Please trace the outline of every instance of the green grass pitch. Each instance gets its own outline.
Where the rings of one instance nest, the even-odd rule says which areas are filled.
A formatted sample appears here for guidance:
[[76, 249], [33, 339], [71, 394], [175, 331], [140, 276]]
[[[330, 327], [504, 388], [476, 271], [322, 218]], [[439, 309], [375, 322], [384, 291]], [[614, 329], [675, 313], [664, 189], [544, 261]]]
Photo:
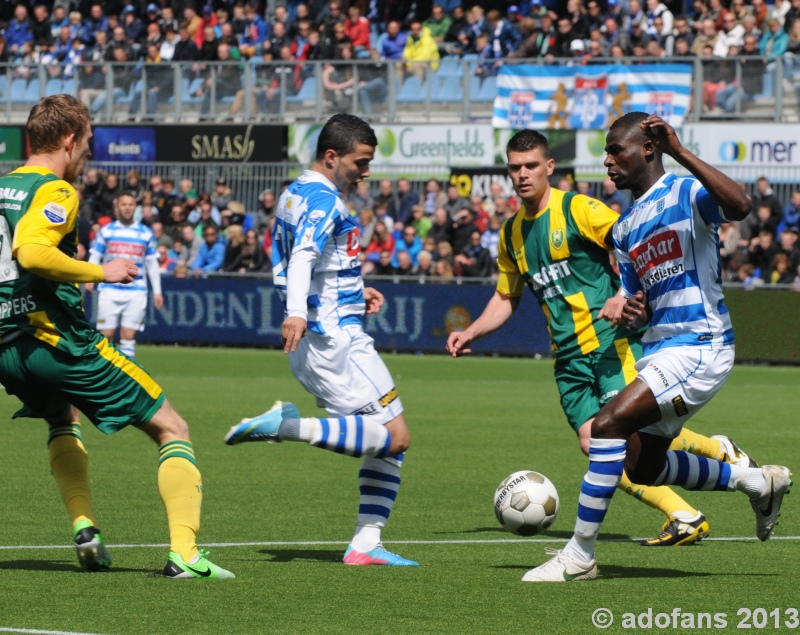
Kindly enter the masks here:
[[[387, 355], [412, 429], [412, 444], [402, 471], [403, 485], [384, 538], [388, 547], [422, 564], [417, 568], [346, 567], [339, 562], [352, 531], [358, 500], [356, 475], [360, 461], [298, 444], [225, 446], [221, 439], [231, 424], [268, 408], [275, 399], [294, 400], [304, 414], [320, 413], [291, 375], [285, 357], [276, 351], [139, 347], [138, 359], [156, 378], [190, 425], [205, 488], [201, 545], [212, 545], [211, 559], [238, 575], [231, 581], [170, 581], [157, 577], [167, 555], [167, 526], [156, 486], [157, 450], [143, 434], [131, 429], [108, 437], [84, 425], [98, 520], [115, 559], [112, 573], [81, 574], [70, 541], [69, 523], [48, 468], [45, 424], [31, 420], [10, 421], [18, 401], [7, 396], [0, 400], [2, 484], [0, 534], [0, 628], [104, 634], [239, 633], [462, 633], [597, 633], [590, 616], [601, 606], [613, 612], [615, 623], [603, 632], [622, 632], [623, 613], [662, 612], [725, 613], [728, 632], [738, 631], [739, 608], [781, 610], [780, 631], [789, 630], [783, 611], [800, 607], [800, 508], [792, 495], [786, 499], [776, 539], [764, 544], [754, 541], [754, 516], [742, 493], [687, 493], [687, 498], [708, 516], [713, 539], [687, 548], [646, 549], [631, 539], [658, 534], [661, 515], [619, 492], [614, 498], [598, 548], [599, 580], [572, 584], [522, 584], [523, 572], [545, 560], [544, 546], [559, 546], [570, 536], [586, 461], [561, 413], [549, 361]], [[759, 461], [786, 464], [798, 471], [797, 390], [800, 368], [737, 366], [724, 389], [689, 427], [706, 434], [725, 433]], [[538, 469], [553, 480], [562, 498], [559, 517], [548, 534], [525, 541], [503, 531], [492, 514], [494, 488], [507, 475], [519, 469]], [[653, 624], [651, 631], [709, 632], [688, 627], [659, 629]]]

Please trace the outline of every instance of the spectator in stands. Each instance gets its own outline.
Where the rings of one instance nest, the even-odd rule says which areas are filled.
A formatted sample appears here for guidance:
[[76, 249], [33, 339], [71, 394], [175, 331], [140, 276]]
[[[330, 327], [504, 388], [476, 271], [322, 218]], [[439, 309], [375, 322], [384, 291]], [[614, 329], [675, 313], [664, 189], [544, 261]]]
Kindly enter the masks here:
[[436, 208], [444, 206], [448, 202], [448, 197], [442, 190], [440, 182], [436, 179], [431, 178], [427, 182], [425, 188], [425, 195], [423, 203], [425, 213], [431, 215], [435, 212]]
[[122, 186], [122, 193], [131, 195], [135, 200], [137, 204], [141, 204], [143, 194], [145, 190], [145, 186], [142, 182], [139, 172], [135, 169], [130, 169], [127, 173], [125, 182]]
[[402, 59], [407, 40], [407, 34], [401, 30], [399, 21], [392, 21], [387, 24], [386, 34], [382, 39], [380, 52], [383, 59], [397, 61], [403, 60]]
[[144, 26], [141, 21], [136, 15], [135, 8], [131, 5], [127, 5], [122, 12], [121, 17], [122, 23], [121, 28], [123, 28], [127, 39], [129, 43], [138, 43], [144, 31]]
[[243, 246], [245, 242], [244, 233], [241, 225], [233, 225], [227, 228], [227, 238], [225, 248], [222, 270], [226, 272], [237, 272], [239, 268], [239, 262]]
[[395, 248], [392, 260], [392, 266], [398, 267], [398, 257], [399, 252], [407, 252], [413, 265], [417, 265], [417, 256], [423, 248], [422, 240], [418, 237], [415, 229], [412, 224], [408, 224], [402, 231], [402, 239], [395, 241]]
[[439, 241], [436, 245], [436, 253], [434, 257], [434, 262], [445, 261], [449, 264], [451, 268], [454, 266], [454, 253], [452, 243], [445, 241]]
[[63, 62], [72, 48], [73, 41], [69, 27], [68, 26], [62, 28], [59, 33], [54, 42], [54, 52], [59, 62]]
[[618, 190], [613, 182], [610, 178], [605, 178], [603, 181], [598, 198], [601, 202], [610, 207], [612, 203], [618, 203], [623, 210], [627, 209], [630, 202], [630, 197], [624, 192]]
[[[338, 63], [328, 63], [323, 66], [322, 85], [326, 91], [326, 97], [336, 112], [346, 112], [351, 108], [355, 86], [355, 79], [353, 73], [354, 50], [349, 42], [338, 47], [335, 59]], [[342, 25], [336, 25], [334, 29], [342, 29]]]
[[741, 47], [743, 44], [744, 30], [744, 26], [738, 23], [735, 17], [732, 13], [727, 13], [723, 18], [723, 28], [719, 31], [716, 43], [713, 49], [713, 55], [724, 58], [728, 55], [731, 46]]
[[165, 32], [164, 38], [162, 42], [159, 50], [162, 61], [167, 62], [172, 61], [175, 54], [176, 47], [179, 41], [179, 37], [177, 31], [172, 29], [171, 27], [168, 27]]
[[486, 18], [488, 22], [490, 31], [490, 41], [495, 54], [494, 57], [499, 59], [508, 56], [509, 53], [517, 49], [521, 43], [522, 39], [520, 31], [514, 26], [510, 20], [502, 17], [499, 11], [495, 10], [491, 10], [487, 14]]
[[370, 193], [370, 185], [366, 180], [362, 180], [357, 184], [356, 189], [344, 200], [351, 212], [357, 215], [364, 209], [372, 210], [375, 202]]
[[405, 277], [409, 277], [413, 275], [414, 270], [417, 265], [412, 262], [411, 256], [408, 251], [397, 251], [395, 254], [396, 264], [394, 267], [394, 275]]
[[140, 57], [143, 57], [142, 52], [146, 52], [148, 46], [155, 45], [160, 52], [162, 42], [163, 44], [164, 37], [160, 25], [156, 22], [151, 22], [144, 27], [144, 36], [141, 42]]
[[756, 210], [763, 205], [770, 209], [771, 217], [774, 217], [776, 225], [782, 219], [783, 213], [783, 206], [772, 188], [768, 178], [765, 176], [760, 176], [756, 182], [756, 190], [752, 197], [754, 208]]
[[495, 214], [490, 217], [487, 229], [481, 236], [481, 245], [488, 251], [493, 263], [495, 262], [498, 256], [498, 249], [500, 234], [500, 230], [504, 219], [502, 215]]
[[[647, 26], [646, 31], [650, 37], [656, 39], [660, 37], [670, 36], [673, 34], [674, 22], [674, 15], [661, 0], [646, 0], [646, 12]], [[661, 18], [660, 26], [656, 24], [656, 18]]]
[[114, 173], [110, 172], [106, 175], [95, 201], [96, 213], [98, 217], [103, 216], [113, 217], [114, 201], [123, 192], [118, 176]]
[[738, 223], [721, 223], [718, 230], [719, 240], [720, 261], [723, 271], [728, 269], [729, 265], [734, 254], [741, 253], [739, 246], [741, 236], [738, 227]]
[[220, 63], [216, 67], [216, 73], [211, 75], [197, 92], [195, 96], [204, 98], [201, 107], [201, 119], [207, 119], [211, 109], [212, 82], [216, 90], [216, 100], [218, 101], [226, 97], [237, 97], [229, 110], [229, 118], [236, 114], [241, 106], [244, 96], [243, 92], [239, 95], [242, 89], [241, 78], [241, 72], [239, 65], [227, 63], [232, 61], [228, 44], [220, 43], [217, 48], [217, 57]]
[[761, 37], [759, 44], [759, 50], [762, 56], [766, 57], [768, 62], [765, 69], [764, 82], [762, 93], [766, 96], [772, 96], [774, 89], [774, 78], [776, 71], [776, 58], [783, 58], [786, 51], [789, 39], [789, 34], [782, 27], [779, 21], [775, 18], [771, 18], [766, 21], [768, 30]]
[[[195, 225], [197, 236], [202, 235], [205, 228], [209, 226], [216, 226], [219, 230], [222, 226], [222, 216], [220, 210], [211, 204], [210, 194], [204, 192], [200, 195], [197, 207], [189, 212], [187, 219], [189, 223]], [[191, 196], [187, 196], [187, 208], [192, 200]]]
[[199, 51], [188, 30], [185, 26], [181, 26], [178, 33], [179, 39], [175, 46], [172, 62], [193, 62], [199, 60]]
[[395, 249], [395, 239], [383, 221], [378, 220], [375, 225], [372, 240], [366, 250], [366, 259], [373, 263], [377, 263], [380, 259], [381, 252], [385, 251], [389, 251], [389, 266]]
[[323, 36], [330, 34], [336, 24], [344, 24], [345, 18], [341, 8], [341, 4], [339, 0], [330, 0], [318, 14], [317, 21], [317, 27]]
[[183, 246], [183, 251], [180, 257], [187, 263], [193, 263], [197, 257], [203, 240], [195, 234], [194, 228], [187, 221], [178, 227], [178, 235]]
[[440, 4], [434, 4], [431, 11], [431, 16], [423, 22], [423, 27], [427, 28], [436, 43], [439, 50], [440, 58], [447, 54], [445, 46], [446, 38], [449, 29], [453, 21], [451, 17], [446, 14]]
[[489, 215], [482, 196], [476, 194], [470, 197], [470, 208], [472, 215], [472, 221], [481, 233], [488, 227]]
[[699, 31], [693, 42], [691, 49], [692, 53], [698, 57], [702, 56], [703, 47], [710, 46], [713, 52], [719, 36], [713, 20], [708, 18], [702, 20]]
[[359, 65], [359, 84], [358, 91], [359, 103], [364, 114], [369, 115], [374, 113], [375, 105], [384, 103], [388, 94], [387, 73], [387, 65], [381, 61], [380, 52], [376, 49], [371, 49], [369, 55], [372, 64]]
[[280, 55], [280, 49], [284, 46], [289, 46], [292, 51], [292, 58], [296, 59], [293, 46], [295, 43], [288, 35], [282, 23], [276, 23], [273, 28], [271, 34], [261, 43], [256, 47], [256, 51], [263, 52], [271, 52], [275, 58]]
[[768, 229], [762, 229], [755, 238], [752, 239], [749, 249], [749, 261], [756, 270], [756, 275], [760, 276], [762, 280], [769, 281], [771, 270], [771, 265], [776, 254], [780, 252], [780, 247], [774, 242], [774, 234]]
[[782, 220], [778, 229], [779, 232], [788, 227], [796, 226], [800, 226], [800, 190], [794, 190], [791, 195], [790, 201], [783, 210], [782, 215]]
[[33, 7], [33, 16], [30, 22], [30, 28], [34, 41], [52, 41], [51, 29], [49, 19], [49, 10], [47, 6], [43, 4], [35, 4]]
[[483, 78], [496, 75], [499, 67], [498, 60], [495, 49], [490, 42], [489, 36], [481, 33], [476, 40], [476, 50], [479, 62], [474, 68], [474, 72], [477, 77]]
[[353, 3], [348, 10], [349, 17], [345, 20], [344, 25], [347, 36], [352, 43], [355, 52], [358, 57], [363, 57], [367, 55], [371, 47], [370, 32], [370, 24], [368, 19], [361, 15], [361, 8], [357, 5]]
[[218, 58], [217, 54], [219, 41], [213, 28], [209, 26], [204, 28], [202, 31], [203, 36], [199, 45], [197, 59], [205, 62], [216, 61]]
[[169, 235], [165, 233], [164, 229], [164, 225], [160, 222], [156, 221], [151, 226], [157, 245], [165, 245], [170, 248], [172, 247], [173, 241]]
[[468, 207], [457, 212], [453, 219], [453, 227], [451, 240], [454, 253], [462, 253], [466, 247], [470, 244], [470, 237], [473, 231], [478, 231], [480, 234], [480, 230], [473, 220], [473, 211]]
[[800, 228], [794, 225], [786, 228], [780, 233], [779, 238], [780, 250], [789, 257], [791, 270], [795, 272], [800, 265], [800, 243], [797, 242], [800, 237]]
[[431, 252], [427, 250], [422, 250], [418, 255], [418, 265], [412, 268], [411, 275], [412, 275], [420, 278], [420, 282], [422, 282], [433, 275], [434, 271], [434, 264]]
[[378, 193], [375, 197], [375, 208], [377, 213], [377, 207], [382, 204], [386, 207], [386, 213], [392, 213], [388, 210], [397, 210], [397, 198], [393, 188], [393, 182], [389, 179], [382, 179], [379, 184], [379, 189]]
[[757, 39], [751, 35], [746, 35], [741, 53], [738, 61], [742, 68], [741, 83], [732, 83], [717, 92], [717, 104], [724, 112], [733, 112], [741, 102], [750, 99], [762, 91], [766, 64], [766, 60], [757, 57], [753, 60], [753, 56], [759, 56]]
[[14, 17], [10, 22], [4, 33], [8, 49], [11, 55], [16, 56], [21, 56], [25, 43], [34, 41], [34, 39], [28, 15], [28, 10], [24, 4], [18, 4], [14, 10]]
[[153, 202], [153, 197], [152, 193], [148, 191], [144, 191], [141, 197], [141, 201], [134, 210], [134, 222], [140, 222], [149, 227], [152, 223], [160, 218], [159, 211]]
[[481, 233], [475, 230], [470, 236], [468, 244], [461, 253], [456, 254], [454, 258], [456, 275], [466, 277], [487, 278], [491, 276], [493, 272], [493, 260], [488, 250], [481, 243]]
[[228, 187], [226, 179], [223, 177], [216, 179], [214, 191], [210, 197], [211, 205], [220, 210], [227, 208], [228, 204], [235, 198], [232, 190]]
[[58, 5], [54, 6], [52, 15], [50, 21], [50, 34], [52, 39], [56, 39], [60, 33], [62, 27], [69, 27], [69, 19], [67, 15], [67, 11], [65, 5]]
[[438, 46], [427, 29], [423, 28], [421, 20], [415, 18], [411, 22], [402, 56], [404, 72], [415, 75], [422, 81], [425, 77], [429, 69], [435, 72], [439, 66], [439, 55]]
[[419, 204], [412, 207], [412, 220], [410, 226], [416, 230], [417, 235], [420, 239], [424, 239], [428, 234], [433, 224], [431, 219], [425, 212], [425, 208], [420, 204]]
[[[76, 37], [84, 40], [84, 43], [90, 46], [94, 45], [96, 41], [96, 32], [101, 31], [108, 35], [111, 29], [107, 18], [104, 14], [102, 4], [93, 4], [89, 11], [89, 16], [84, 20], [79, 12], [72, 12], [68, 15], [67, 22], [72, 31], [72, 38]], [[73, 15], [77, 13], [77, 17]]]
[[198, 254], [191, 266], [192, 272], [196, 275], [200, 275], [204, 273], [219, 271], [223, 265], [225, 254], [225, 246], [223, 241], [219, 238], [217, 227], [209, 226], [203, 232], [204, 241], [200, 246]]
[[397, 180], [397, 188], [398, 192], [396, 213], [392, 214], [391, 207], [388, 212], [398, 221], [404, 225], [410, 223], [412, 216], [412, 208], [420, 202], [420, 197], [412, 188], [409, 179], [403, 178]]
[[370, 271], [370, 275], [379, 276], [391, 276], [395, 274], [395, 267], [392, 263], [393, 255], [387, 248], [379, 252], [377, 261], [373, 265]]
[[432, 224], [426, 236], [433, 239], [437, 244], [442, 241], [451, 242], [453, 237], [453, 222], [445, 208], [441, 207], [436, 209], [432, 218]]
[[311, 46], [310, 42], [311, 24], [310, 20], [301, 20], [298, 25], [294, 35], [288, 34], [291, 39], [290, 47], [294, 58], [300, 61], [307, 61]]
[[450, 55], [460, 55], [462, 52], [462, 46], [459, 38], [460, 34], [469, 28], [469, 24], [464, 11], [460, 5], [449, 12], [444, 7], [444, 13], [451, 16], [452, 20], [444, 38], [444, 45], [439, 47], [444, 49], [444, 53]]
[[460, 210], [470, 205], [469, 201], [460, 195], [457, 186], [451, 183], [447, 188], [447, 201], [440, 207], [443, 207], [447, 213], [450, 219], [453, 219], [456, 213]]
[[[795, 21], [800, 20], [800, 0], [791, 0], [790, 2], [791, 6], [785, 14], [783, 22], [783, 26], [786, 32], [790, 32]], [[776, 1], [775, 5], [777, 8], [778, 4]]]
[[238, 256], [224, 270], [241, 273], [258, 273], [269, 269], [264, 252], [258, 241], [258, 236], [255, 230], [251, 229], [245, 233], [244, 242], [240, 247]]
[[284, 90], [287, 96], [293, 96], [298, 93], [302, 84], [301, 73], [301, 66], [293, 58], [290, 45], [286, 44], [279, 49], [279, 64], [272, 67], [273, 73], [273, 78], [266, 90], [261, 90], [256, 94], [259, 110], [265, 113], [278, 113], [280, 104], [281, 95]]
[[572, 58], [572, 52], [570, 46], [573, 41], [580, 39], [577, 33], [573, 31], [571, 18], [565, 15], [558, 18], [557, 23], [557, 32], [554, 46], [551, 53], [556, 57], [563, 58]]
[[119, 61], [115, 52], [118, 48], [124, 50], [124, 59], [127, 61], [131, 61], [135, 59], [135, 52], [128, 40], [124, 28], [118, 25], [113, 31], [113, 35], [111, 43], [106, 52], [106, 61]]
[[358, 213], [356, 219], [356, 224], [359, 230], [360, 240], [360, 244], [362, 251], [368, 247], [372, 239], [376, 222], [374, 212], [369, 208], [362, 208]]
[[[158, 22], [161, 28], [162, 32], [166, 33], [170, 28], [177, 34], [181, 26], [175, 16], [174, 10], [172, 6], [168, 5], [160, 8], [160, 15], [158, 18]], [[149, 9], [154, 7], [157, 9], [156, 13], [158, 14], [158, 6], [153, 4], [148, 5], [148, 17], [152, 15], [152, 13]]]
[[788, 256], [784, 253], [778, 252], [775, 256], [771, 264], [770, 271], [767, 281], [771, 284], [793, 284], [795, 277], [795, 270], [790, 268], [790, 261]]

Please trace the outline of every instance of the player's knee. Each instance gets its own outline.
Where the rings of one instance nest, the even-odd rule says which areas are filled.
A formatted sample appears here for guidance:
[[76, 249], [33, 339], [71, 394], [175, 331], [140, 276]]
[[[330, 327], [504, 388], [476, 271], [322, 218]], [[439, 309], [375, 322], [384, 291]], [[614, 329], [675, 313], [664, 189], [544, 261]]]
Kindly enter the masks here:
[[410, 445], [410, 433], [401, 414], [400, 416], [385, 425], [391, 436], [390, 448], [388, 454], [391, 456], [396, 456], [406, 451]]
[[613, 415], [609, 407], [605, 407], [596, 415], [591, 425], [591, 438], [615, 438], [615, 423]]
[[176, 440], [189, 440], [189, 428], [187, 423], [171, 405], [166, 399], [163, 404], [151, 421], [141, 428], [159, 445]]
[[655, 483], [660, 475], [661, 469], [656, 465], [650, 463], [638, 461], [626, 460], [625, 466], [625, 470], [629, 479], [634, 483], [642, 485], [651, 485]]

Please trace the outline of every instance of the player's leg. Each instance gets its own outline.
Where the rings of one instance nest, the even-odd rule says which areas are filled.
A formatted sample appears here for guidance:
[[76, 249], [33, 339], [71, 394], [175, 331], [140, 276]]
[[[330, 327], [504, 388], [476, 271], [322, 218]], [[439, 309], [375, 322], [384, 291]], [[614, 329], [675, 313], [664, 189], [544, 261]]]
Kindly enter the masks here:
[[758, 463], [736, 445], [731, 438], [724, 435], [705, 436], [687, 429], [683, 428], [679, 436], [674, 439], [670, 447], [671, 450], [682, 450], [700, 456], [735, 464], [746, 467], [758, 467]]
[[170, 536], [170, 555], [163, 574], [170, 578], [235, 578], [232, 573], [217, 566], [206, 558], [207, 552], [198, 549], [196, 539], [200, 526], [200, 518], [203, 490], [202, 478], [197, 466], [187, 424], [165, 398], [159, 409], [141, 429], [159, 445], [158, 488], [167, 513]]
[[125, 303], [120, 316], [120, 350], [131, 359], [135, 358], [136, 335], [143, 327], [145, 319], [147, 300], [147, 294], [143, 292], [135, 292], [129, 294], [130, 296]]
[[62, 355], [49, 346], [27, 335], [22, 335], [13, 342], [0, 347], [0, 379], [9, 393], [18, 397], [25, 406], [13, 416], [45, 419], [49, 426], [48, 451], [51, 470], [72, 523], [74, 540], [80, 565], [88, 571], [104, 570], [111, 566], [111, 559], [96, 523], [92, 505], [91, 487], [88, 474], [88, 455], [81, 439], [80, 413], [65, 400], [57, 388], [44, 378], [51, 376], [58, 377], [62, 369], [59, 362]]

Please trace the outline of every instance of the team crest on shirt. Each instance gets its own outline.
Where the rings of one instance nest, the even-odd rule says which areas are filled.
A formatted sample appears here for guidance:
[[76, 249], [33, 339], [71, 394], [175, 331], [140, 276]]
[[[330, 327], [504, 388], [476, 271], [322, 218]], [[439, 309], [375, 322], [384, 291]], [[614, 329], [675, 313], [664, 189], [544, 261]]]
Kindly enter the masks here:
[[552, 245], [556, 250], [560, 250], [564, 243], [565, 235], [564, 230], [559, 228], [560, 229], [555, 229], [551, 232], [550, 239]]
[[293, 197], [289, 196], [286, 201], [286, 206], [287, 210], [290, 210], [292, 206], [292, 198]]
[[325, 211], [319, 210], [315, 210], [310, 213], [307, 222], [311, 225], [317, 225], [326, 215]]
[[630, 225], [628, 220], [624, 220], [619, 223], [619, 228], [621, 236], [624, 237], [628, 235], [630, 231]]
[[45, 217], [53, 224], [58, 225], [66, 223], [66, 209], [62, 206], [52, 202], [46, 204], [43, 209]]

